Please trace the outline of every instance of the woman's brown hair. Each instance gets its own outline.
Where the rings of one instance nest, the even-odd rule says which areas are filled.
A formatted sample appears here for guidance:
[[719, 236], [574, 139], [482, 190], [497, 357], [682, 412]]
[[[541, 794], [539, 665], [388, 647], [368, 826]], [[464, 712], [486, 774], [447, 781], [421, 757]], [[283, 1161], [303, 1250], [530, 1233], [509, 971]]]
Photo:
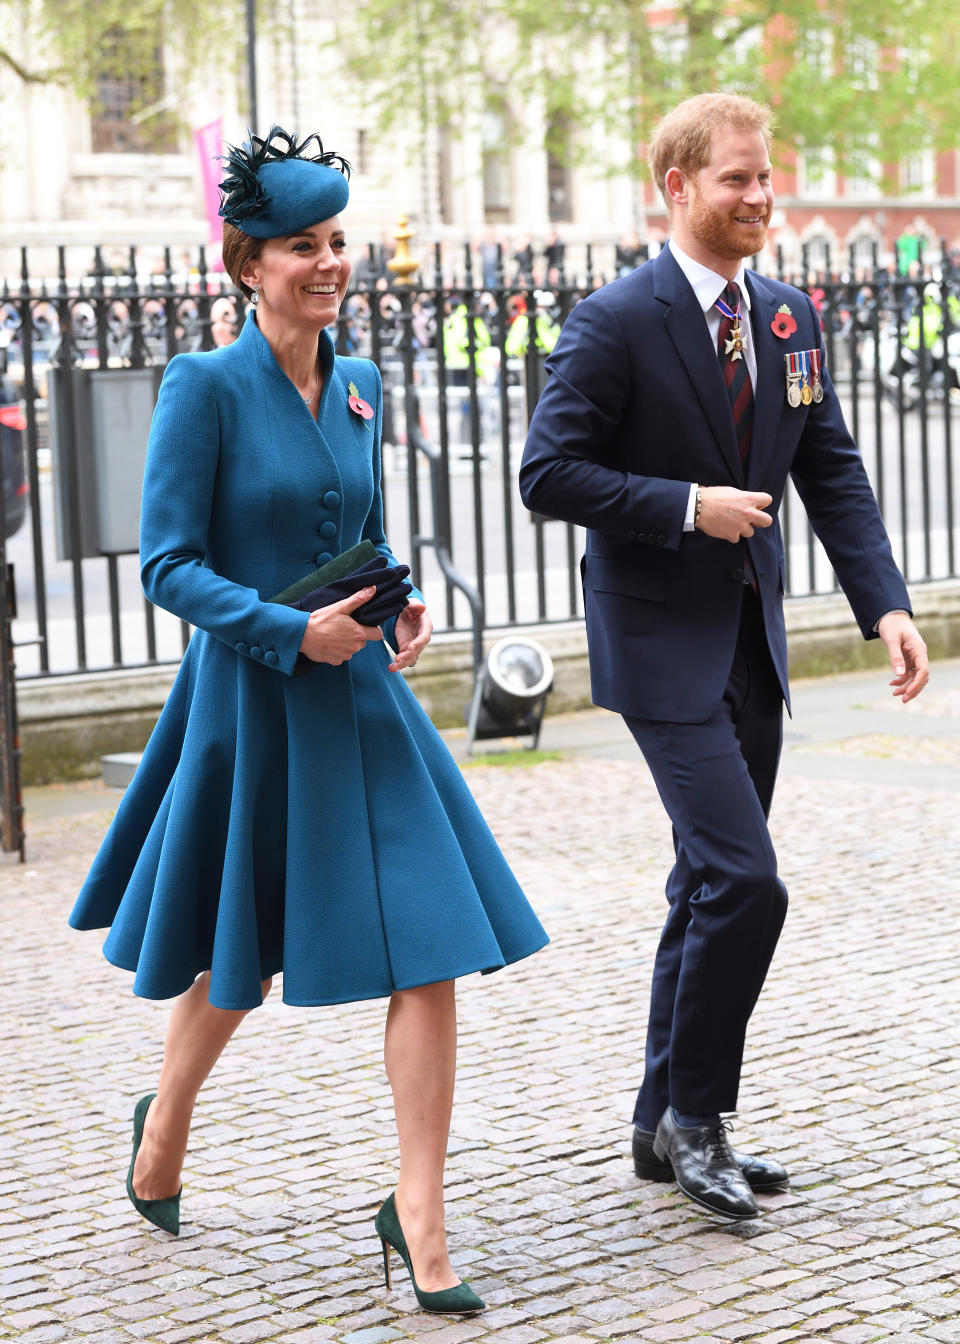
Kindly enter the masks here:
[[241, 290], [248, 299], [252, 297], [252, 289], [240, 278], [242, 273], [249, 263], [258, 258], [262, 250], [264, 239], [256, 239], [225, 220], [223, 226], [222, 255], [224, 267], [236, 287]]

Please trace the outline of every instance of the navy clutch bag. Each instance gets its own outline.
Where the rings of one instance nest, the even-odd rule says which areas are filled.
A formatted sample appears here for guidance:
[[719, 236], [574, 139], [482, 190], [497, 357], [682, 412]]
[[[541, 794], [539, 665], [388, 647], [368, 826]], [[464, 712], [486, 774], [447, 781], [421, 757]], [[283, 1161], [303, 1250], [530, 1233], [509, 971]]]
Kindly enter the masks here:
[[360, 566], [376, 559], [379, 554], [374, 546], [370, 541], [365, 540], [340, 554], [292, 585], [272, 597], [269, 601], [280, 604], [293, 604], [313, 590], [335, 579], [346, 575]]
[[[370, 585], [376, 585], [375, 595], [352, 612], [354, 619], [367, 626], [377, 626], [397, 615], [406, 605], [413, 585], [405, 581], [411, 570], [405, 565], [390, 566], [369, 541], [363, 541], [268, 600], [309, 612], [342, 600]], [[296, 660], [295, 672], [301, 672], [311, 665], [311, 660], [301, 653]]]
[[287, 604], [308, 612], [344, 599], [371, 584], [376, 585], [376, 594], [353, 611], [353, 616], [358, 622], [368, 626], [378, 625], [398, 614], [406, 604], [412, 585], [405, 581], [410, 572], [407, 565], [389, 566], [384, 556], [378, 557], [346, 575], [331, 580], [313, 589], [302, 597]]

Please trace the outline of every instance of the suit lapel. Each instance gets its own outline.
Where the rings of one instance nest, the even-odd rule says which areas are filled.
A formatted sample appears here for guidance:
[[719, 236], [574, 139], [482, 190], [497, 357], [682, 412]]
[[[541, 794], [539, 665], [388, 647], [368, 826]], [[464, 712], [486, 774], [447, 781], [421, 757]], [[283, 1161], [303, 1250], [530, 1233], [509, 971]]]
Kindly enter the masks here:
[[736, 484], [742, 488], [744, 484], [743, 468], [740, 460], [727, 391], [717, 354], [711, 343], [703, 312], [690, 285], [668, 248], [664, 248], [655, 262], [654, 294], [657, 299], [667, 305], [665, 324], [678, 356], [685, 367], [718, 446]]
[[785, 368], [783, 358], [785, 343], [772, 334], [771, 324], [776, 312], [776, 298], [755, 273], [747, 272], [746, 279], [752, 300], [751, 326], [757, 363], [753, 428], [747, 474], [749, 488], [759, 488], [775, 439], [785, 400]]

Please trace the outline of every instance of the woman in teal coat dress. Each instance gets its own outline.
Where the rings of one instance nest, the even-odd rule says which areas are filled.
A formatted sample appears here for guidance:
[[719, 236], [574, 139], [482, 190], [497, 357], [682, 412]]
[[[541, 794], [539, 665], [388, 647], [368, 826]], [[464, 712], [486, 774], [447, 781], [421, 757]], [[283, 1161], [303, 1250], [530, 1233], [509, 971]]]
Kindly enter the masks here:
[[254, 303], [237, 342], [216, 351], [176, 356], [163, 379], [149, 442], [141, 519], [141, 573], [147, 597], [196, 627], [169, 699], [70, 917], [74, 928], [110, 928], [103, 951], [112, 963], [135, 972], [134, 992], [149, 998], [175, 997], [157, 1091], [138, 1102], [127, 1192], [140, 1213], [168, 1231], [178, 1231], [180, 1174], [196, 1095], [236, 1027], [282, 970], [284, 1001], [305, 1006], [389, 997], [384, 1058], [394, 1097], [400, 1147], [398, 1186], [376, 1218], [382, 1242], [401, 1251], [424, 1307], [469, 1312], [484, 1305], [450, 1267], [443, 1229], [443, 1166], [452, 1100], [456, 1045], [454, 979], [524, 958], [547, 941], [446, 749], [399, 673], [416, 662], [433, 629], [419, 592], [381, 629], [360, 623], [374, 586], [309, 612], [268, 600], [363, 539], [395, 567], [384, 533], [379, 472], [380, 376], [372, 362], [336, 357], [326, 328], [335, 320], [351, 274], [340, 213], [347, 200], [347, 164], [275, 130], [229, 155], [224, 190], [224, 265]]

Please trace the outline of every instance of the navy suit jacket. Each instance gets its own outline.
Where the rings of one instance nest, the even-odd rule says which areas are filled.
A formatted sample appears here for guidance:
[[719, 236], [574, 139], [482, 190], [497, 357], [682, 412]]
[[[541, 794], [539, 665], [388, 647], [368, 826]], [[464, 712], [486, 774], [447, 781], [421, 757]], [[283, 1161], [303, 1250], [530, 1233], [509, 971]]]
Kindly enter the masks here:
[[[733, 658], [743, 597], [744, 546], [682, 531], [691, 482], [769, 492], [775, 521], [747, 542], [761, 597], [767, 638], [784, 697], [789, 705], [783, 601], [784, 550], [777, 514], [789, 473], [867, 639], [884, 612], [910, 606], [860, 454], [845, 425], [825, 363], [819, 318], [809, 298], [791, 286], [747, 272], [757, 373], [752, 441], [746, 474], [740, 462], [725, 382], [699, 301], [667, 247], [653, 261], [585, 298], [571, 313], [547, 365], [550, 375], [529, 428], [520, 473], [520, 493], [529, 509], [587, 527], [587, 548], [582, 564], [593, 695], [596, 704], [635, 717], [697, 723], [710, 716], [722, 699]], [[793, 409], [786, 400], [785, 352], [821, 348], [824, 401]], [[774, 334], [770, 324], [784, 303], [797, 321], [796, 331], [786, 340]]]

